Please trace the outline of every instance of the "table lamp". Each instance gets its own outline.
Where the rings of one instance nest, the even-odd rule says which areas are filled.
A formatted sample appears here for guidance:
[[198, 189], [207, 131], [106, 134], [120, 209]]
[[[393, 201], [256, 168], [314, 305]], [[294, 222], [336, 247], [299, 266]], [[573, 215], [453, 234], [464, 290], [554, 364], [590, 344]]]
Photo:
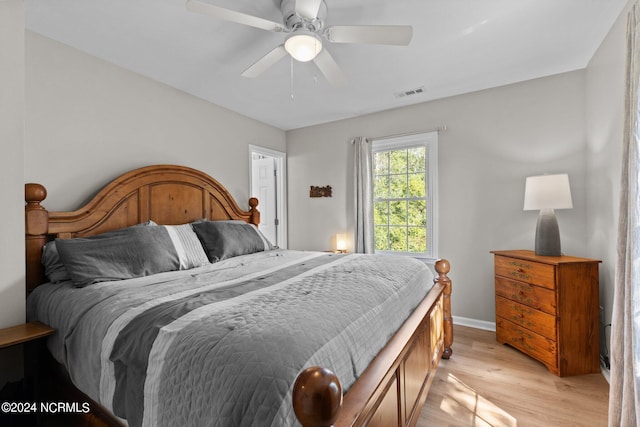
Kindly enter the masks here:
[[524, 210], [540, 210], [537, 223], [535, 242], [535, 251], [536, 255], [550, 256], [561, 256], [561, 250], [559, 229], [554, 209], [569, 209], [573, 207], [572, 202], [568, 176], [567, 174], [557, 174], [553, 175], [532, 176], [526, 178], [524, 204]]

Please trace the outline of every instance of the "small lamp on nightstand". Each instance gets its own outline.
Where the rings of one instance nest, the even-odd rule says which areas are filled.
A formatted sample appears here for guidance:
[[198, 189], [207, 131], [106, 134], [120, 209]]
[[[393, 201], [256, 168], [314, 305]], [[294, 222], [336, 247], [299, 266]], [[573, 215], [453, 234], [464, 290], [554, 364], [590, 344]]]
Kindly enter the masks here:
[[561, 250], [559, 229], [554, 209], [569, 209], [573, 207], [572, 202], [568, 176], [567, 174], [557, 174], [555, 175], [547, 175], [527, 177], [526, 179], [524, 203], [524, 210], [540, 210], [537, 223], [535, 242], [535, 251], [536, 255], [548, 256], [561, 256]]
[[347, 251], [347, 247], [346, 236], [343, 234], [337, 234], [336, 237], [336, 252], [342, 253], [346, 253]]

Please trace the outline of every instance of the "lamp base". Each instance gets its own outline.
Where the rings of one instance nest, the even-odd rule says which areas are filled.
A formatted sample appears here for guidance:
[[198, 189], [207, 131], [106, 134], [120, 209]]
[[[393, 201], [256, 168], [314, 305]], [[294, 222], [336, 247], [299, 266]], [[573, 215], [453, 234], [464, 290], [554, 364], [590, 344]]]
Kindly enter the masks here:
[[537, 224], [535, 242], [535, 251], [536, 255], [547, 256], [561, 256], [561, 248], [559, 230], [556, 216], [553, 209], [544, 209], [539, 212]]

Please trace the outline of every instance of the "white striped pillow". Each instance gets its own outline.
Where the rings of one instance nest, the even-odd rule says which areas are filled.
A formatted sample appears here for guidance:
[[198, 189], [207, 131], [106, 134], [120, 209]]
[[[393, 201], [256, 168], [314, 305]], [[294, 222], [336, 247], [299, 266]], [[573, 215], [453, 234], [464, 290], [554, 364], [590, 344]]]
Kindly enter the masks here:
[[206, 265], [210, 263], [201, 243], [190, 224], [181, 224], [183, 225], [165, 226], [178, 255], [180, 263], [180, 270], [185, 270]]

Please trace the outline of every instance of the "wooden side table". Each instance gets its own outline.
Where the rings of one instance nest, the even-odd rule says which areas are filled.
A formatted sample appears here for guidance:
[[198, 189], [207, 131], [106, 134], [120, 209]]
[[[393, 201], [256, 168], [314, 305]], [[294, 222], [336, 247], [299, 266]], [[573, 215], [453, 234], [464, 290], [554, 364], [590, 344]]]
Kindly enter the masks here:
[[[22, 391], [25, 395], [21, 397], [34, 401], [39, 397], [38, 366], [38, 357], [43, 343], [41, 339], [53, 334], [56, 330], [40, 322], [28, 322], [16, 326], [0, 329], [0, 349], [6, 348], [21, 344], [24, 344], [23, 356], [24, 364], [24, 378]], [[40, 424], [38, 414], [36, 419], [35, 426]], [[22, 418], [26, 422], [29, 418]]]
[[56, 330], [40, 322], [35, 322], [30, 322], [2, 329], [0, 329], [0, 349], [28, 342], [49, 336], [55, 332]]

